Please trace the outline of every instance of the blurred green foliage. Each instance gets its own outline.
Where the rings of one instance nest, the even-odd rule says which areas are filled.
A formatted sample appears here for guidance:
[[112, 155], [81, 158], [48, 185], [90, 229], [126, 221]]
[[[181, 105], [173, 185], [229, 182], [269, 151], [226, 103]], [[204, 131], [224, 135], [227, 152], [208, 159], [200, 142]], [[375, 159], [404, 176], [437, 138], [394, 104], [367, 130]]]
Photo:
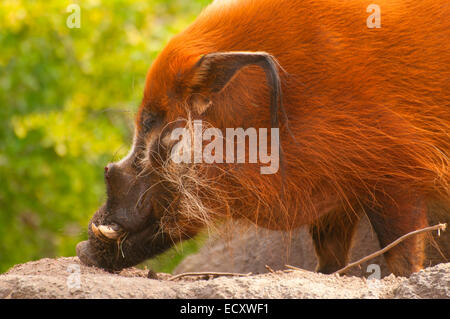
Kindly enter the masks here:
[[[72, 1], [50, 0], [1, 0], [0, 8], [0, 274], [14, 264], [45, 257], [74, 256], [76, 243], [87, 238], [86, 228], [89, 219], [104, 199], [103, 165], [125, 155], [131, 142], [133, 117], [141, 98], [146, 72], [152, 61], [170, 37], [187, 26], [210, 0], [144, 0], [140, 1], [122, 0], [94, 0]], [[79, 3], [81, 10], [81, 28], [67, 28], [66, 21], [71, 13], [66, 11], [70, 3]], [[169, 253], [169, 264], [159, 261], [156, 266], [170, 272], [183, 253]], [[197, 243], [187, 244], [187, 252], [196, 251]]]

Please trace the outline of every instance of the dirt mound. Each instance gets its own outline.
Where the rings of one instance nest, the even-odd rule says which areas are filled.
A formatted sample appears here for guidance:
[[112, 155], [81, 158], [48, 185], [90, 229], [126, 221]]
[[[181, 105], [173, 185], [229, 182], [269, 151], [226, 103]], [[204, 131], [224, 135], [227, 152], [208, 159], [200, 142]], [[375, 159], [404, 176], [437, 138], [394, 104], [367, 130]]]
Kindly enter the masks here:
[[97, 268], [82, 265], [77, 257], [45, 259], [16, 266], [0, 276], [0, 298], [450, 298], [450, 263], [438, 265], [421, 271], [408, 278], [397, 277], [390, 275], [380, 280], [345, 276], [324, 275], [306, 271], [281, 271], [244, 277], [221, 277], [205, 280], [188, 277], [168, 282], [169, 274], [158, 274], [159, 279], [147, 279], [148, 271], [130, 268], [116, 274], [109, 273]]

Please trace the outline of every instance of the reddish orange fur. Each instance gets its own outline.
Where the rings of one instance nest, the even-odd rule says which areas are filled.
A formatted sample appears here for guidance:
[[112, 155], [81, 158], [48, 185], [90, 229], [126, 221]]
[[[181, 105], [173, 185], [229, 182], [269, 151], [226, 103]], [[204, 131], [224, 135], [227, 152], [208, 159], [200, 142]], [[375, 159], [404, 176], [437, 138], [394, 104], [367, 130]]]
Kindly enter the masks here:
[[[183, 89], [189, 86], [191, 68], [203, 54], [226, 51], [265, 51], [274, 56], [281, 66], [283, 102], [295, 140], [288, 133], [284, 122], [281, 127], [281, 141], [285, 158], [285, 187], [281, 188], [280, 175], [261, 175], [258, 167], [248, 165], [243, 169], [231, 171], [233, 178], [226, 177], [218, 183], [223, 191], [240, 197], [217, 207], [212, 206], [219, 214], [248, 219], [264, 227], [288, 230], [306, 224], [317, 224], [321, 217], [331, 212], [352, 216], [378, 207], [381, 214], [394, 214], [392, 209], [384, 209], [386, 198], [402, 207], [405, 203], [404, 193], [415, 194], [412, 198], [449, 203], [450, 195], [449, 155], [450, 151], [450, 6], [447, 0], [380, 0], [375, 3], [381, 7], [381, 29], [368, 29], [366, 7], [374, 1], [359, 0], [347, 1], [301, 0], [232, 0], [217, 1], [208, 7], [189, 28], [172, 39], [154, 62], [147, 76], [143, 107], [166, 110], [168, 121], [187, 116], [186, 104], [190, 93]], [[240, 71], [224, 90], [212, 96], [213, 105], [200, 117], [218, 128], [235, 127], [267, 127], [270, 122], [269, 97], [264, 74], [258, 67], [248, 67]], [[412, 215], [403, 214], [396, 233], [407, 232], [418, 225]]]

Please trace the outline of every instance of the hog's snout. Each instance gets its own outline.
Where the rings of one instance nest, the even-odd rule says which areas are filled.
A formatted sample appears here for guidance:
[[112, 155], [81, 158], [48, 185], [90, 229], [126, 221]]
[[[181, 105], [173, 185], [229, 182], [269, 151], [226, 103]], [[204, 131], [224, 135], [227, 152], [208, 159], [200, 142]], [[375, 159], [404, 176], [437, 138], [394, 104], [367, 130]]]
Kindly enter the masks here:
[[99, 266], [96, 261], [95, 255], [91, 248], [89, 241], [83, 241], [79, 243], [78, 243], [76, 247], [76, 253], [79, 258], [82, 262], [83, 263], [89, 266]]
[[[104, 175], [106, 187], [107, 197], [105, 208], [104, 218], [96, 222], [95, 226], [104, 225], [119, 225], [125, 232], [136, 232], [145, 227], [152, 212], [152, 198], [150, 188], [152, 181], [148, 174], [142, 174], [133, 164], [136, 160], [136, 153], [121, 161], [113, 163], [109, 163], [104, 170]], [[107, 234], [111, 233], [113, 237], [118, 236], [113, 232], [117, 229], [109, 229], [105, 228], [99, 231], [108, 237], [112, 238]], [[93, 233], [98, 233], [96, 228]]]
[[162, 211], [166, 198], [158, 175], [150, 171], [145, 171], [139, 159], [138, 155], [133, 149], [122, 161], [107, 164], [104, 169], [104, 173], [107, 195], [106, 202], [100, 207], [91, 220], [88, 227], [89, 240], [81, 242], [76, 247], [77, 255], [84, 264], [95, 266], [111, 270], [118, 270], [135, 265], [144, 260], [162, 252], [172, 245], [173, 241], [167, 235], [162, 232], [158, 212]]

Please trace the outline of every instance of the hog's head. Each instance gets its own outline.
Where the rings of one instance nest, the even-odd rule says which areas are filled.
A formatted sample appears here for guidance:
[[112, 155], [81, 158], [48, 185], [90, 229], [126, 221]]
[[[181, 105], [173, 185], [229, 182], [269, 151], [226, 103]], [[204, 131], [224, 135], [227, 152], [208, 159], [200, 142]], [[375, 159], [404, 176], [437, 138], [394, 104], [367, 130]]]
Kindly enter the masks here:
[[[278, 127], [277, 111], [280, 98], [280, 82], [275, 61], [269, 54], [262, 52], [230, 52], [205, 54], [201, 52], [184, 57], [180, 55], [180, 50], [166, 48], [155, 61], [147, 76], [143, 99], [136, 117], [133, 145], [128, 155], [119, 162], [107, 164], [104, 172], [107, 195], [106, 203], [101, 206], [92, 218], [88, 226], [89, 239], [77, 244], [77, 254], [82, 262], [111, 270], [116, 270], [135, 265], [165, 250], [177, 242], [193, 236], [224, 206], [230, 209], [231, 202], [223, 204], [227, 195], [222, 194], [214, 185], [221, 183], [214, 177], [227, 176], [213, 169], [209, 170], [202, 164], [177, 164], [170, 160], [170, 153], [174, 144], [169, 138], [171, 131], [178, 127], [186, 126], [190, 119], [203, 118], [219, 126], [230, 125], [231, 128], [236, 117], [222, 108], [221, 102], [225, 98], [217, 98], [239, 70], [245, 66], [256, 65], [264, 70], [270, 92], [270, 112], [266, 109], [266, 118], [270, 118], [272, 127]], [[240, 119], [241, 122], [250, 119]]]

